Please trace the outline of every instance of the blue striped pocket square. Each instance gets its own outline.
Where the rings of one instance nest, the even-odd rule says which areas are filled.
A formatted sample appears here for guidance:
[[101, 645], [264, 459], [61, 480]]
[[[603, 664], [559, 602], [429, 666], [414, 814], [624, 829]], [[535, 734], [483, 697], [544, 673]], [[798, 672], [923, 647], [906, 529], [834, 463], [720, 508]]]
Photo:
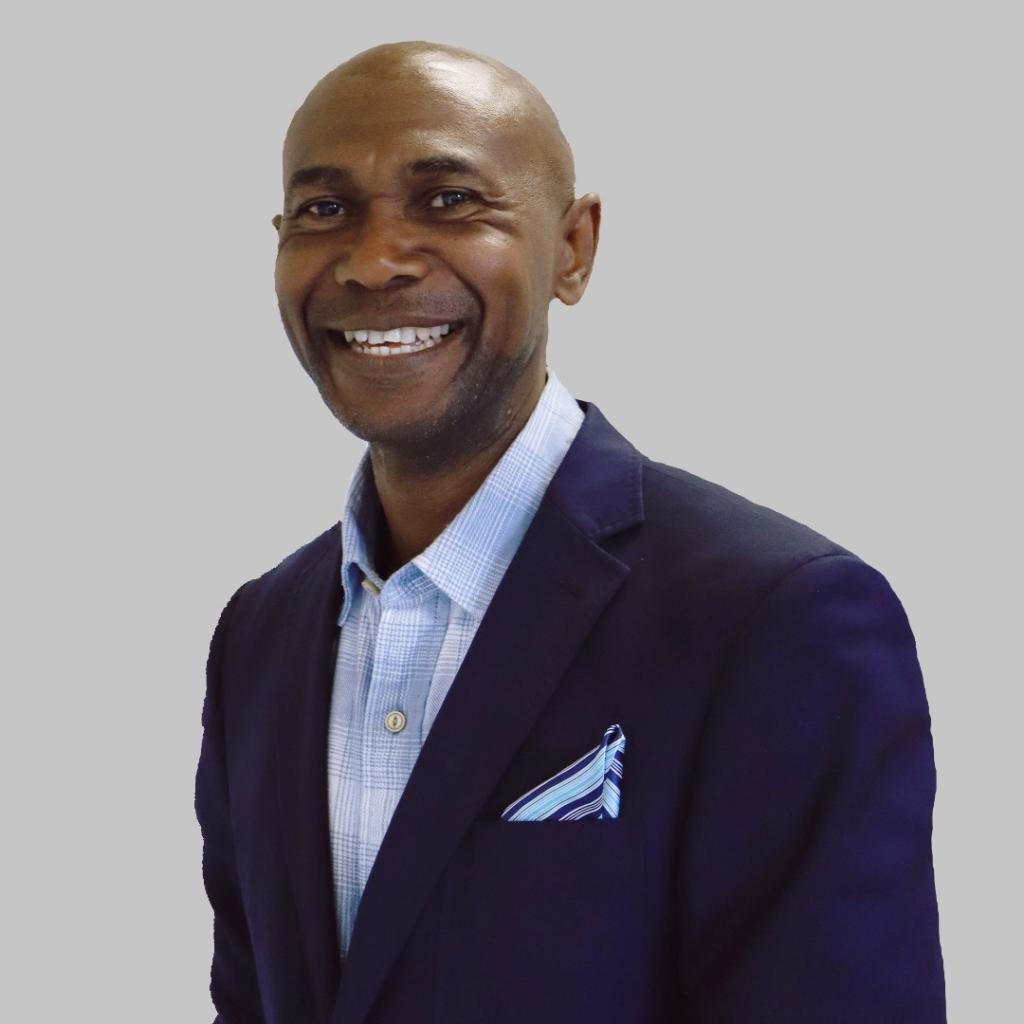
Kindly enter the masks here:
[[627, 741], [619, 724], [608, 726], [599, 745], [558, 773], [536, 786], [509, 805], [500, 815], [505, 821], [574, 820], [617, 818], [619, 814], [621, 781], [623, 773], [623, 755]]

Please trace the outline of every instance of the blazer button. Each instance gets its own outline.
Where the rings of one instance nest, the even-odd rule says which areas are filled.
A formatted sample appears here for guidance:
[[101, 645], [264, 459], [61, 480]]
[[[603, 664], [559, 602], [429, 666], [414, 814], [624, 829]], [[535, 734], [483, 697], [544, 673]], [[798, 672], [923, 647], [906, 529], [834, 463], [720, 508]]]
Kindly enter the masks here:
[[405, 728], [407, 720], [405, 714], [399, 710], [393, 710], [386, 714], [384, 721], [385, 726], [391, 733], [397, 733], [401, 731]]

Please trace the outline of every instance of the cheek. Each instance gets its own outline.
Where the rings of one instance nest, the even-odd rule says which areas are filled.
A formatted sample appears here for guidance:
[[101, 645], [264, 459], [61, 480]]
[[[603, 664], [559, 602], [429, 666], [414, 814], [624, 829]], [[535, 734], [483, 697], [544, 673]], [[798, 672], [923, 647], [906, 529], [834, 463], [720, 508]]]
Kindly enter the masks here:
[[274, 276], [275, 288], [279, 302], [285, 309], [293, 312], [300, 304], [307, 285], [308, 272], [305, 262], [293, 251], [282, 250], [277, 257]]
[[469, 265], [472, 269], [470, 280], [478, 282], [488, 316], [507, 324], [526, 321], [530, 318], [536, 292], [536, 278], [527, 249], [517, 240], [509, 238], [492, 238], [474, 247]]
[[295, 318], [299, 315], [315, 285], [331, 264], [330, 253], [325, 244], [317, 244], [318, 239], [295, 236], [286, 241], [278, 252], [275, 265], [275, 287], [279, 301]]
[[279, 251], [275, 265], [274, 276], [279, 312], [286, 335], [296, 356], [307, 371], [313, 373], [312, 366], [315, 357], [311, 347], [304, 314], [312, 286], [316, 276], [310, 260], [304, 259], [293, 249]]

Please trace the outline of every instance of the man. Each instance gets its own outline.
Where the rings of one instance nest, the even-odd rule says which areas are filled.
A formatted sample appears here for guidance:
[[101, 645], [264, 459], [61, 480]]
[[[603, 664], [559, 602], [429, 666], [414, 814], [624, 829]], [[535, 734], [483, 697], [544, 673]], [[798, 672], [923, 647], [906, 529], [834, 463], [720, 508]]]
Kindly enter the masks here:
[[[909, 621], [884, 576], [844, 548], [802, 525], [681, 470], [648, 461], [590, 403], [574, 401], [545, 363], [549, 301], [578, 302], [590, 277], [601, 223], [598, 195], [575, 197], [572, 155], [546, 102], [521, 76], [494, 60], [453, 47], [417, 42], [373, 47], [321, 79], [294, 117], [286, 136], [276, 286], [284, 328], [297, 357], [337, 420], [369, 443], [351, 481], [341, 521], [233, 594], [211, 640], [196, 796], [215, 931], [211, 991], [222, 1024], [553, 1022], [931, 1022], [944, 1020], [944, 991], [930, 844], [935, 778], [928, 709]], [[622, 324], [610, 326], [609, 343], [630, 345]]]

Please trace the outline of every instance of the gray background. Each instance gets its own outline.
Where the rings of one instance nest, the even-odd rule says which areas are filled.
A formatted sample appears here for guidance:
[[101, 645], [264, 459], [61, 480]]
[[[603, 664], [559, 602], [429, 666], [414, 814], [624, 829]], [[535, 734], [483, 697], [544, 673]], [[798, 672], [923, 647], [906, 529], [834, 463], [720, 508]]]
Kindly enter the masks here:
[[520, 69], [548, 96], [577, 155], [577, 192], [599, 191], [606, 213], [594, 277], [580, 306], [551, 308], [550, 363], [575, 396], [593, 401], [644, 453], [709, 478], [816, 528], [880, 568], [903, 601], [916, 633], [932, 711], [939, 784], [933, 837], [951, 1021], [1009, 1020], [1016, 1005], [1020, 915], [1019, 756], [1019, 365], [1009, 353], [1021, 344], [1020, 36], [1008, 3], [690, 3], [671, 10], [635, 2], [602, 15], [590, 4], [312, 4], [38, 5], [8, 21], [3, 38], [5, 368], [2, 375], [5, 477], [3, 683], [5, 1020], [207, 1021], [211, 915], [200, 880], [200, 839], [192, 804], [207, 643], [230, 592], [336, 521], [360, 444], [333, 421], [292, 354], [278, 319], [272, 280], [283, 130], [308, 89], [332, 66], [366, 46], [394, 39], [438, 39], [482, 50]]

